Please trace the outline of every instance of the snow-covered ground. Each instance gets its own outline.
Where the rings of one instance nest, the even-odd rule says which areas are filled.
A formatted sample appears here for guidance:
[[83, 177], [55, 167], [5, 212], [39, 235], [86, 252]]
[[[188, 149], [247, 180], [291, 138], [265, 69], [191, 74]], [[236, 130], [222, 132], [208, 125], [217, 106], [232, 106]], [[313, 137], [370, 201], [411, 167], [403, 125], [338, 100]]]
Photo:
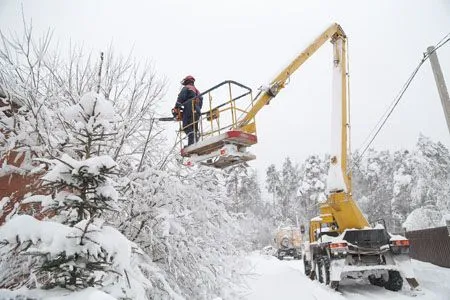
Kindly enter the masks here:
[[260, 300], [279, 299], [288, 300], [292, 299], [313, 300], [317, 300], [321, 299], [328, 300], [352, 299], [356, 300], [375, 299], [401, 300], [408, 299], [446, 300], [450, 299], [450, 269], [442, 268], [429, 263], [417, 261], [413, 261], [413, 265], [416, 277], [420, 285], [420, 290], [415, 291], [411, 291], [405, 280], [402, 291], [398, 292], [392, 292], [380, 287], [373, 286], [369, 284], [358, 283], [353, 281], [342, 282], [339, 293], [316, 281], [312, 281], [303, 274], [303, 264], [301, 260], [289, 260], [279, 261], [276, 257], [254, 253], [248, 257], [253, 266], [253, 273], [248, 280], [249, 290], [249, 294], [244, 298], [247, 300]]

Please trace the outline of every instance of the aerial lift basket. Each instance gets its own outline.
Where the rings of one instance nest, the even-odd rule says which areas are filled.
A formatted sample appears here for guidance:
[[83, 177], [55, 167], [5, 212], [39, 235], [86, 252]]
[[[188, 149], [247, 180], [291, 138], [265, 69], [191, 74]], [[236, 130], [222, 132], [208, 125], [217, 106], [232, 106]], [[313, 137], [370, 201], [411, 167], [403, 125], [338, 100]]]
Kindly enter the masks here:
[[[185, 165], [201, 164], [222, 169], [237, 164], [243, 163], [255, 159], [254, 155], [247, 151], [247, 147], [257, 143], [257, 138], [255, 134], [255, 124], [254, 120], [245, 130], [238, 126], [240, 119], [247, 114], [248, 110], [253, 106], [252, 90], [248, 87], [235, 81], [228, 80], [216, 85], [202, 93], [203, 99], [203, 106], [200, 118], [187, 126], [197, 122], [199, 126], [194, 126], [194, 134], [198, 136], [198, 141], [194, 144], [188, 146], [184, 146], [187, 140], [182, 122], [179, 122], [179, 140], [181, 151], [181, 156], [185, 158]], [[224, 99], [225, 96], [226, 102], [219, 102], [216, 100]]]

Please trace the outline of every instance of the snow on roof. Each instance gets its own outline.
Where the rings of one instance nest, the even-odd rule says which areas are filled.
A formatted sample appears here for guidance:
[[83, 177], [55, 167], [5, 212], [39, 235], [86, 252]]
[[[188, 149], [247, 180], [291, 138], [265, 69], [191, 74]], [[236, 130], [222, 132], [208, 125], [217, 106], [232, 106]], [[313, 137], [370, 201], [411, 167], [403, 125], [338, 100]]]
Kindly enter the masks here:
[[311, 221], [320, 222], [322, 221], [322, 218], [319, 216], [317, 216], [313, 218], [312, 217]]

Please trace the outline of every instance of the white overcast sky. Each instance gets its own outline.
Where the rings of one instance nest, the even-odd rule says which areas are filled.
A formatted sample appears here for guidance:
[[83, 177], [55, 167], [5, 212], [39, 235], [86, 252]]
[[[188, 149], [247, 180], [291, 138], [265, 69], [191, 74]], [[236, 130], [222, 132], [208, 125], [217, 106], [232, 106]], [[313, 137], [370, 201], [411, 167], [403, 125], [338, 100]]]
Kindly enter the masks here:
[[[169, 80], [167, 96], [161, 106], [169, 112], [179, 90], [179, 81], [187, 74], [195, 75], [198, 89], [203, 90], [226, 79], [234, 79], [255, 89], [269, 81], [323, 30], [334, 21], [340, 23], [349, 37], [350, 48], [352, 148], [358, 149], [418, 63], [427, 47], [436, 43], [450, 31], [450, 0], [361, 1], [237, 0], [218, 1], [208, 0], [149, 0], [145, 1], [43, 0], [0, 0], [0, 29], [7, 31], [21, 31], [21, 5], [27, 19], [31, 18], [37, 34], [51, 27], [59, 44], [78, 43], [93, 51], [105, 50], [112, 41], [116, 51], [126, 55], [133, 48], [135, 58], [152, 61], [157, 72]], [[308, 154], [329, 152], [331, 100], [331, 45], [325, 45], [292, 77], [289, 86], [258, 114], [257, 121], [259, 143], [251, 149], [258, 157], [252, 164], [262, 176], [269, 163], [280, 165], [287, 155], [300, 163]], [[395, 149], [414, 146], [420, 132], [449, 146], [450, 138], [429, 62], [423, 67], [374, 144], [377, 149]], [[450, 84], [450, 42], [438, 52], [446, 81]], [[175, 126], [168, 124], [168, 131], [175, 131]]]

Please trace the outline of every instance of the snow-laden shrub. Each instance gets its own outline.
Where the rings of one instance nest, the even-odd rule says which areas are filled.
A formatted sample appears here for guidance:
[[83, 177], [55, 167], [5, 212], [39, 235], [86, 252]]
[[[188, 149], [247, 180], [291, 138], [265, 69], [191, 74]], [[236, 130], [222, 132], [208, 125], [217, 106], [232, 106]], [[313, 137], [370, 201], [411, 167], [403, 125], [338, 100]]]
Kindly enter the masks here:
[[402, 225], [405, 230], [409, 231], [418, 230], [437, 227], [446, 225], [443, 217], [445, 212], [441, 211], [436, 206], [430, 205], [426, 205], [428, 206], [421, 207], [414, 210], [409, 214], [405, 221]]
[[[162, 171], [147, 167], [145, 171], [131, 175], [126, 194], [127, 204], [124, 211], [117, 218], [120, 230], [149, 254], [154, 262], [163, 270], [167, 280], [173, 289], [188, 299], [210, 299], [216, 296], [225, 299], [236, 299], [236, 292], [243, 280], [238, 271], [242, 268], [242, 261], [237, 257], [240, 253], [238, 245], [242, 239], [238, 225], [226, 210], [228, 201], [217, 173], [209, 169], [187, 170], [183, 169], [172, 172]], [[157, 286], [153, 293], [154, 299], [172, 299], [163, 286]]]

